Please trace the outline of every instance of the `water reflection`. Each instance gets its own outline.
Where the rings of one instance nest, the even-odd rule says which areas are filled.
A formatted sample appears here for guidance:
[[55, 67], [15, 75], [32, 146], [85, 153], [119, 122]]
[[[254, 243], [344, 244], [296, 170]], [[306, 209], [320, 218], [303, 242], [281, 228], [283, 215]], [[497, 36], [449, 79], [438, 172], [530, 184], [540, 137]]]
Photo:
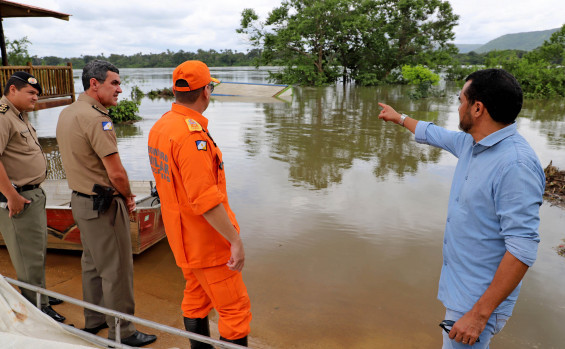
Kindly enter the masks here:
[[130, 138], [143, 135], [143, 131], [140, 126], [139, 126], [135, 124], [125, 124], [121, 125], [116, 125], [115, 128], [114, 127], [117, 138]]
[[565, 118], [565, 99], [556, 99], [554, 100], [526, 100], [524, 103], [523, 110], [521, 116], [532, 120], [534, 125], [538, 130], [540, 136], [545, 136], [550, 145], [556, 147], [565, 147]]
[[[402, 91], [400, 88], [383, 90], [354, 87], [338, 87], [330, 88], [306, 88], [296, 89], [291, 106], [283, 104], [265, 104], [263, 108], [265, 117], [265, 144], [272, 158], [289, 163], [289, 177], [298, 185], [304, 185], [313, 189], [322, 189], [341, 182], [344, 170], [350, 169], [355, 160], [371, 161], [374, 165], [373, 174], [382, 181], [391, 173], [401, 178], [408, 173], [415, 173], [421, 164], [438, 162], [440, 151], [435, 148], [421, 146], [413, 142], [411, 132], [384, 123], [376, 117], [380, 109], [377, 103], [383, 101], [396, 100]], [[257, 154], [263, 145], [257, 141], [259, 130], [255, 127], [249, 127], [245, 130], [244, 139], [249, 155]], [[435, 121], [442, 125], [437, 108], [431, 103], [420, 116], [422, 119]], [[399, 108], [407, 108], [405, 104]]]
[[39, 138], [40, 144], [47, 159], [47, 179], [65, 179], [66, 177], [63, 167], [61, 157], [58, 146], [57, 140], [53, 136], [48, 138]]

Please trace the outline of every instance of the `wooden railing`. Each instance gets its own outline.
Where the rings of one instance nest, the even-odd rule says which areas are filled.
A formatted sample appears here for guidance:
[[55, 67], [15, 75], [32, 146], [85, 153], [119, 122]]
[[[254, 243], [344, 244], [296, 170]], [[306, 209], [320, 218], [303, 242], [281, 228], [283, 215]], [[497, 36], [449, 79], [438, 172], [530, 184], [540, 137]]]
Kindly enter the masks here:
[[36, 105], [35, 110], [50, 108], [70, 104], [75, 101], [75, 95], [73, 75], [72, 64], [67, 62], [67, 66], [32, 66], [30, 62], [27, 66], [0, 66], [0, 95], [3, 94], [4, 87], [12, 74], [17, 71], [25, 71], [35, 76], [41, 85], [43, 90]]

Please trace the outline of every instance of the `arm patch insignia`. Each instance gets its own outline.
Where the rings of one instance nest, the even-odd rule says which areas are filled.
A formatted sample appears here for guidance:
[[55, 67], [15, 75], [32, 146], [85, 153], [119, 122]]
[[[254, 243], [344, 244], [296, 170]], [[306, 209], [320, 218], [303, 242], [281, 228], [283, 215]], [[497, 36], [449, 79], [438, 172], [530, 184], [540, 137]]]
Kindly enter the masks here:
[[109, 131], [113, 130], [113, 127], [112, 122], [105, 121], [107, 122], [102, 122], [102, 127], [104, 131]]
[[207, 142], [202, 140], [197, 140], [196, 143], [197, 150], [201, 150], [206, 151], [207, 149]]
[[1, 104], [0, 107], [0, 113], [5, 114], [9, 109], [10, 108], [9, 105], [5, 104]]

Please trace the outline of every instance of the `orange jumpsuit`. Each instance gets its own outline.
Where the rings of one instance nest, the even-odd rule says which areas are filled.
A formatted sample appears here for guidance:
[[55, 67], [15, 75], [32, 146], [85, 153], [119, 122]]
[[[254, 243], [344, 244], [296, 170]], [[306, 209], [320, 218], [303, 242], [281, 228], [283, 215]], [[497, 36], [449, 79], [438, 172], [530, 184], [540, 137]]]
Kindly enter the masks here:
[[155, 123], [149, 134], [148, 149], [151, 166], [161, 202], [161, 209], [168, 240], [178, 266], [182, 269], [186, 282], [182, 305], [183, 315], [188, 318], [205, 318], [213, 307], [219, 314], [218, 326], [221, 336], [228, 339], [238, 339], [249, 335], [251, 317], [249, 297], [240, 272], [232, 271], [225, 265], [231, 257], [230, 243], [208, 223], [203, 214], [219, 204], [223, 204], [234, 227], [239, 233], [239, 227], [234, 214], [229, 207], [223, 165], [222, 154], [207, 131], [208, 120], [198, 112], [173, 102], [171, 111], [167, 112]]

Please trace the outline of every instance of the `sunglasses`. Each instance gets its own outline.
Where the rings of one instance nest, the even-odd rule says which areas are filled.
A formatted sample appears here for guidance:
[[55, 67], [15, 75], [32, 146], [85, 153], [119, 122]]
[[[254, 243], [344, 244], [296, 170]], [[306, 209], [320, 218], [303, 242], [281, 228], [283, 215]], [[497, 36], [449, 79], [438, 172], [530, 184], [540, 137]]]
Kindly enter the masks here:
[[[449, 334], [455, 322], [456, 321], [450, 320], [443, 320], [439, 325], [445, 332]], [[476, 343], [480, 342], [480, 340], [481, 339], [477, 338]]]
[[215, 85], [212, 83], [209, 84], [210, 88], [210, 92], [212, 93], [214, 91]]

